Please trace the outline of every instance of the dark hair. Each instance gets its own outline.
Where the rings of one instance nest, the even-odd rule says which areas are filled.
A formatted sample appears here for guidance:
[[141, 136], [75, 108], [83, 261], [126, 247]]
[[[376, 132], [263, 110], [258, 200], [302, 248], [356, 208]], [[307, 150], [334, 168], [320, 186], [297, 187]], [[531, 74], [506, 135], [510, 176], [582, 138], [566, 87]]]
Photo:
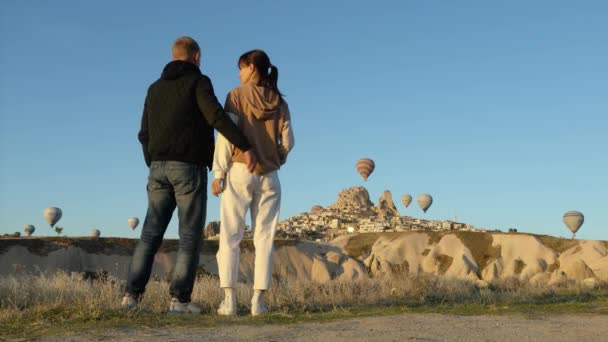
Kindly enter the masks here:
[[270, 63], [270, 60], [268, 56], [263, 50], [256, 49], [247, 52], [240, 56], [238, 63], [239, 69], [242, 66], [248, 66], [253, 64], [258, 72], [260, 79], [258, 85], [268, 88], [272, 90], [282, 97], [283, 95], [278, 88], [278, 68]]

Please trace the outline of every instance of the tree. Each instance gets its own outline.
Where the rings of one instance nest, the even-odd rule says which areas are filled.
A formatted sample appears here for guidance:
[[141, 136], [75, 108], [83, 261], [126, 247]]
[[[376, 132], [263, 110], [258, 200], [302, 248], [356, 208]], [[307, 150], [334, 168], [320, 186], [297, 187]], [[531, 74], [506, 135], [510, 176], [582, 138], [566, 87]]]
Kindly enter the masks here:
[[22, 234], [18, 231], [14, 233], [13, 236], [16, 237], [20, 237], [21, 235]]
[[56, 231], [59, 236], [63, 230], [63, 227], [56, 226], [55, 228], [55, 232]]

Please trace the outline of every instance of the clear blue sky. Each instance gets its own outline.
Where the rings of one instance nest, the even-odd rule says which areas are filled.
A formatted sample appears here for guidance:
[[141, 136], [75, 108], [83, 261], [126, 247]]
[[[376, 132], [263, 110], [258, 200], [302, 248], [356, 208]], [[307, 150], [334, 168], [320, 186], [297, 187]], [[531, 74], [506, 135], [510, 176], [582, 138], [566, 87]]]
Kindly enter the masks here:
[[[220, 102], [238, 82], [236, 60], [241, 53], [253, 48], [265, 49], [280, 72], [279, 85], [291, 107], [297, 143], [287, 166], [280, 171], [283, 188], [282, 219], [308, 210], [313, 204], [330, 205], [341, 189], [364, 184], [375, 203], [386, 188], [395, 195], [431, 193], [436, 201], [426, 215], [414, 204], [407, 209], [399, 206], [400, 214], [435, 219], [451, 219], [456, 209], [459, 220], [480, 227], [509, 229], [560, 236], [570, 236], [560, 219], [566, 210], [581, 210], [586, 216], [579, 238], [608, 239], [608, 4], [604, 1], [400, 1], [389, 2], [315, 1], [284, 2], [280, 1], [181, 2], [153, 1], [28, 1], [6, 0], [0, 13], [0, 233], [12, 233], [34, 223], [38, 235], [54, 235], [42, 218], [44, 207], [60, 206], [65, 214], [59, 224], [69, 236], [84, 235], [98, 227], [104, 236], [139, 236], [127, 227], [128, 216], [145, 217], [147, 172], [137, 138], [145, 92], [170, 58], [170, 46], [176, 37], [187, 34], [197, 39], [203, 50], [202, 71], [211, 77]], [[365, 184], [353, 167], [359, 157], [374, 158], [377, 168]], [[218, 220], [219, 202], [210, 195], [207, 220]], [[166, 236], [177, 237], [175, 216]]]

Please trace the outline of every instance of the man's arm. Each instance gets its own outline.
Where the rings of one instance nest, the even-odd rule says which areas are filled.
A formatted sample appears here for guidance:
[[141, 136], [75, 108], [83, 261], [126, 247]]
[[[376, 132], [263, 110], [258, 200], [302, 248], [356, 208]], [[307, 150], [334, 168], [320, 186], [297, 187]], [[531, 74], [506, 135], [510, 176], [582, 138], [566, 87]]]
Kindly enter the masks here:
[[147, 99], [145, 100], [143, 113], [142, 115], [141, 126], [140, 130], [138, 134], [138, 139], [142, 145], [143, 152], [145, 161], [147, 166], [150, 167], [151, 163], [151, 157], [148, 151], [148, 143], [149, 139], [148, 122]]
[[199, 80], [196, 93], [197, 102], [200, 109], [209, 125], [213, 127], [226, 137], [230, 142], [243, 151], [248, 151], [251, 147], [245, 136], [240, 131], [238, 128], [225, 113], [214, 93], [213, 87], [209, 78], [203, 75], [203, 77]]

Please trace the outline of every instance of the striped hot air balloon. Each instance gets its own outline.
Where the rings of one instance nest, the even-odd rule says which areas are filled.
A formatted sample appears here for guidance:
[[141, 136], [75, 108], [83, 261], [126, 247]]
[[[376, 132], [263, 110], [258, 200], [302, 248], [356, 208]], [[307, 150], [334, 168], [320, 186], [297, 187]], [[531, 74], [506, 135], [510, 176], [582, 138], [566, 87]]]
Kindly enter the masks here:
[[100, 236], [100, 230], [98, 229], [93, 229], [92, 231], [91, 229], [90, 235], [91, 237], [95, 237], [96, 238]]
[[52, 227], [61, 219], [62, 215], [62, 210], [59, 208], [55, 207], [51, 207], [46, 209], [45, 209], [43, 214], [44, 218], [49, 224]]
[[310, 212], [312, 214], [317, 214], [323, 210], [323, 207], [319, 205], [315, 205], [311, 207]]
[[564, 224], [568, 227], [573, 234], [572, 238], [574, 239], [576, 233], [580, 228], [584, 222], [584, 216], [581, 212], [577, 211], [567, 211], [563, 216], [563, 220]]
[[356, 168], [358, 172], [363, 178], [366, 181], [370, 175], [371, 175], [375, 168], [375, 164], [374, 161], [368, 158], [363, 158], [358, 160], [356, 164]]
[[432, 204], [433, 203], [433, 199], [431, 195], [427, 194], [420, 194], [417, 199], [417, 202], [420, 207], [425, 213]]
[[408, 208], [408, 207], [412, 201], [412, 196], [410, 194], [406, 194], [401, 197], [401, 200], [405, 207]]

